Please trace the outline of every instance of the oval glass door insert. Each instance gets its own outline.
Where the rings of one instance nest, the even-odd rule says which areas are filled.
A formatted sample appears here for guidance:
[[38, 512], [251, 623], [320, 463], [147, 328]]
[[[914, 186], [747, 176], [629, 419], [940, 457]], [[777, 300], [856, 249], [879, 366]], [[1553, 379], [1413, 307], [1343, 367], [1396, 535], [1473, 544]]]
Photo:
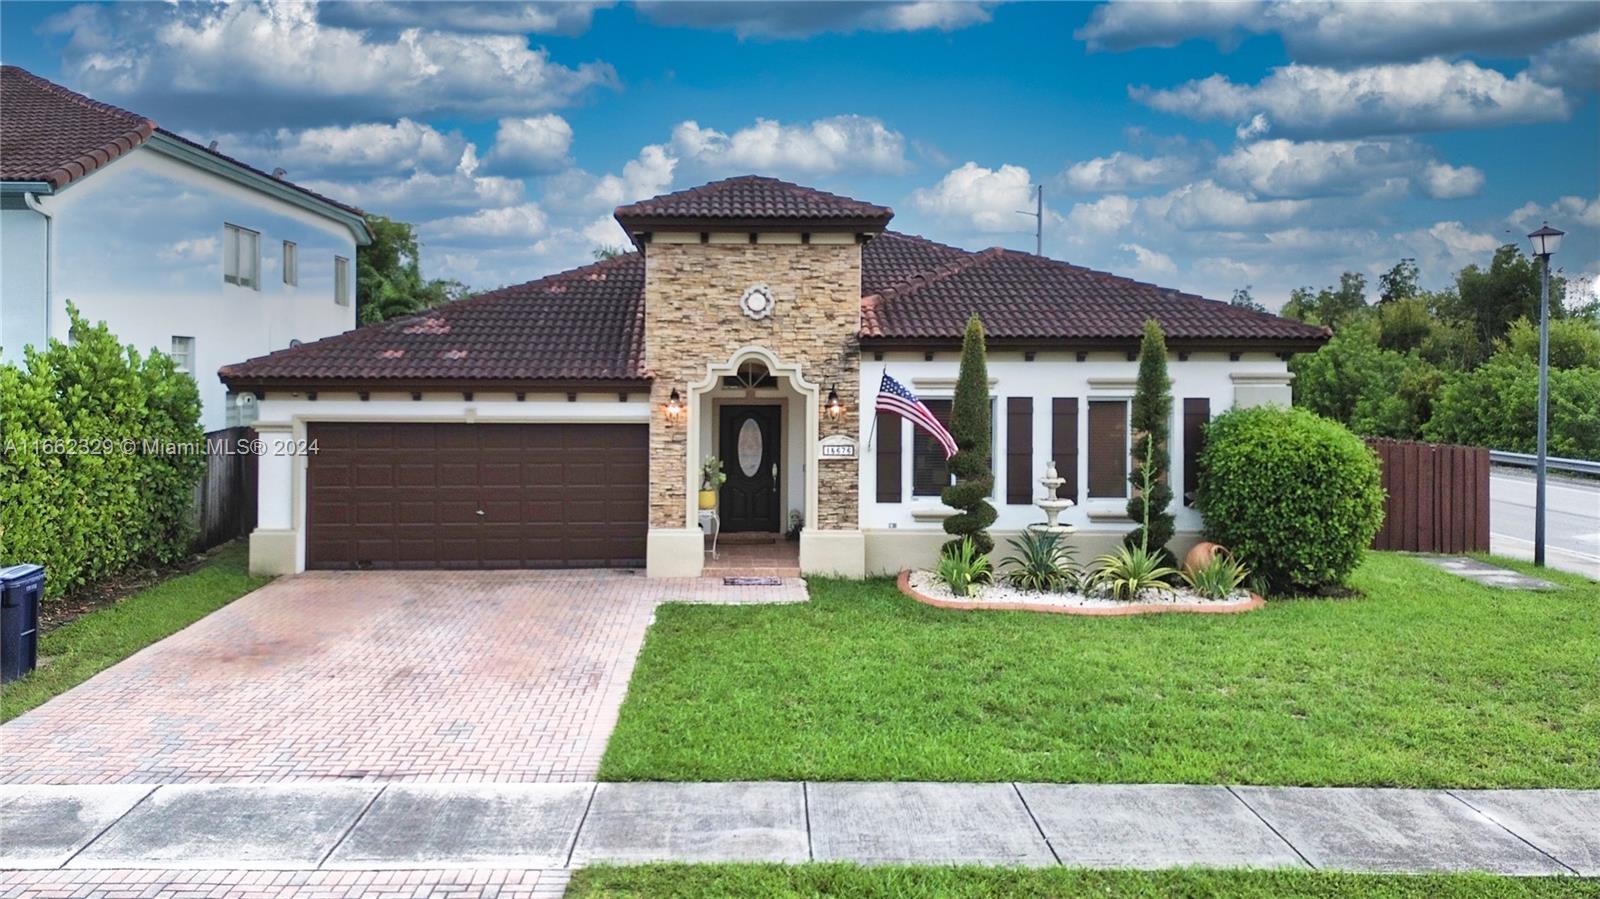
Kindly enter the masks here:
[[746, 477], [754, 477], [759, 469], [763, 454], [763, 447], [761, 430], [755, 419], [746, 419], [740, 427], [737, 441], [738, 461], [741, 470]]

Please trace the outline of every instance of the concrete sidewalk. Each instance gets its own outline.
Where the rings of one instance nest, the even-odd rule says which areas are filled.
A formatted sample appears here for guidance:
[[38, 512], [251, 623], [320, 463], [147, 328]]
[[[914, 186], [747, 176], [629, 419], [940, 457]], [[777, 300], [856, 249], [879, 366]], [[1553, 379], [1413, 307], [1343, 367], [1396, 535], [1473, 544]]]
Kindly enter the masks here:
[[1426, 790], [1125, 785], [762, 782], [758, 783], [451, 784], [377, 783], [128, 786], [0, 786], [0, 865], [13, 880], [23, 869], [225, 871], [563, 870], [594, 862], [847, 861], [864, 863], [1025, 865], [1149, 868], [1178, 866], [1311, 868], [1382, 872], [1482, 871], [1513, 875], [1600, 874], [1600, 790]]

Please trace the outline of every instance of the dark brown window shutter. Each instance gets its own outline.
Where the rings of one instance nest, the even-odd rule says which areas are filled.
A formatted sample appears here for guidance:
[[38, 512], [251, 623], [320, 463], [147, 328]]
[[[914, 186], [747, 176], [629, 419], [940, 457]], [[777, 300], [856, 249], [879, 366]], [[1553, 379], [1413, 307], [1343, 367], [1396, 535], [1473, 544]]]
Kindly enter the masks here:
[[1032, 399], [1028, 397], [1011, 397], [1007, 399], [1006, 451], [1007, 471], [1006, 503], [1011, 504], [1029, 504], [1032, 498], [1031, 484], [1033, 477], [1033, 426]]
[[889, 412], [878, 412], [876, 424], [876, 500], [881, 503], [897, 503], [901, 501], [902, 481], [902, 418]]
[[1210, 419], [1210, 404], [1208, 398], [1184, 398], [1183, 403], [1183, 505], [1193, 505], [1195, 493], [1199, 484], [1199, 458], [1204, 448], [1204, 426]]
[[1129, 487], [1127, 482], [1129, 465], [1128, 428], [1128, 402], [1124, 400], [1095, 401], [1088, 402], [1088, 497], [1093, 498], [1114, 498], [1127, 496]]
[[1078, 501], [1078, 398], [1068, 398], [1053, 398], [1052, 403], [1052, 459], [1056, 462], [1058, 476], [1064, 478], [1066, 482], [1057, 493], [1058, 497]]

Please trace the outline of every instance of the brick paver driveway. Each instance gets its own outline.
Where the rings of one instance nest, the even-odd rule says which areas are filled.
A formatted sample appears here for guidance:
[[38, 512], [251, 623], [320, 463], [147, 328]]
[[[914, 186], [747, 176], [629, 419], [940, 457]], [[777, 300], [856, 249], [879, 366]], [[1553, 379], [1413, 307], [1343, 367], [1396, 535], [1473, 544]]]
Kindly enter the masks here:
[[660, 601], [747, 602], [803, 600], [803, 583], [786, 581], [783, 587], [725, 587], [713, 579], [661, 581], [623, 572], [345, 572], [308, 574], [278, 580], [0, 728], [0, 783], [267, 781], [340, 778], [433, 781], [564, 781], [593, 779], [654, 608]]

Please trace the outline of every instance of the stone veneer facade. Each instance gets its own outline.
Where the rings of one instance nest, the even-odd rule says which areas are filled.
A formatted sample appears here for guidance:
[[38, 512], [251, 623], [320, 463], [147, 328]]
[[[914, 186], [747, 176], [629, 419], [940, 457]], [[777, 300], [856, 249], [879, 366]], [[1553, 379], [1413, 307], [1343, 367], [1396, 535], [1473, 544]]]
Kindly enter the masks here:
[[[785, 364], [799, 366], [801, 377], [817, 386], [822, 400], [833, 387], [848, 412], [837, 420], [820, 416], [818, 439], [837, 434], [859, 440], [856, 415], [860, 357], [858, 339], [861, 292], [861, 249], [852, 236], [840, 235], [841, 242], [790, 243], [651, 242], [645, 249], [645, 361], [653, 377], [650, 458], [651, 528], [685, 528], [689, 489], [686, 458], [689, 429], [696, 426], [689, 416], [670, 422], [662, 410], [675, 387], [689, 404], [689, 385], [705, 380], [708, 365], [724, 365], [735, 352], [750, 345], [765, 348]], [[820, 530], [857, 529], [859, 459], [830, 461], [817, 472], [816, 523]], [[742, 313], [739, 300], [748, 286], [766, 284], [776, 300], [771, 316], [754, 321]], [[806, 424], [792, 418], [790, 427]]]

